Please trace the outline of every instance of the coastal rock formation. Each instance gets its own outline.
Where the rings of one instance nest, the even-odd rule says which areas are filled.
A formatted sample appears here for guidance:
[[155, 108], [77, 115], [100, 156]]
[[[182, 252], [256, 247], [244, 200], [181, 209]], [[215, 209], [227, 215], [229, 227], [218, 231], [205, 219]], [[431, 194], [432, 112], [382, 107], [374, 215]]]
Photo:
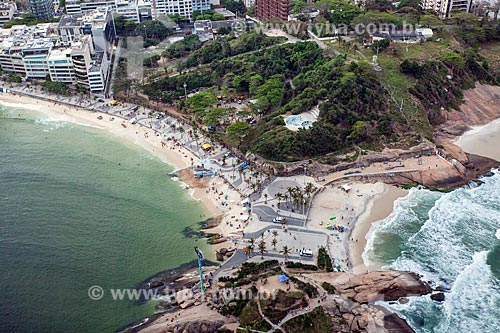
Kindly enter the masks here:
[[445, 299], [445, 294], [441, 292], [437, 293], [435, 293], [430, 296], [431, 299], [438, 302], [443, 302]]
[[166, 332], [177, 333], [210, 333], [215, 332], [224, 325], [224, 322], [220, 320], [214, 321], [203, 320], [199, 321], [193, 321], [183, 322], [176, 325], [172, 328], [168, 328]]
[[402, 319], [381, 306], [355, 303], [350, 303], [351, 309], [340, 307], [335, 304], [323, 304], [325, 311], [330, 317], [331, 324], [334, 332], [383, 333], [414, 333], [413, 329]]
[[359, 303], [363, 303], [374, 302], [378, 300], [383, 300], [387, 301], [396, 300], [402, 297], [429, 294], [432, 290], [427, 284], [421, 281], [416, 274], [408, 272], [394, 271], [377, 271], [359, 275], [349, 274], [336, 274], [330, 281], [325, 280], [333, 285], [335, 289], [339, 294], [354, 300]]
[[334, 332], [369, 332], [414, 333], [413, 329], [402, 319], [385, 308], [371, 303], [379, 300], [392, 301], [403, 299], [409, 296], [415, 296], [429, 293], [433, 291], [426, 283], [422, 282], [416, 274], [408, 272], [394, 271], [377, 271], [368, 273], [356, 275], [348, 273], [314, 273], [308, 275], [318, 282], [327, 282], [334, 288], [334, 302], [325, 302], [322, 306], [329, 316]]

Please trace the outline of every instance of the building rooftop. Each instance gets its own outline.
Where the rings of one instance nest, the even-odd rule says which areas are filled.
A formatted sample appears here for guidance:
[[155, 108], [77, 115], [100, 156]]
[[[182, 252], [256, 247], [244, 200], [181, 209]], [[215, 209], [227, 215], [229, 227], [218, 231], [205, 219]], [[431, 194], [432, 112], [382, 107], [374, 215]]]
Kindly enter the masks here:
[[70, 16], [63, 16], [59, 22], [58, 25], [59, 28], [73, 27], [77, 27], [82, 25], [82, 22], [77, 19], [76, 17]]
[[102, 66], [103, 59], [104, 55], [104, 52], [97, 52], [92, 56], [91, 67], [89, 68], [89, 72], [99, 72]]

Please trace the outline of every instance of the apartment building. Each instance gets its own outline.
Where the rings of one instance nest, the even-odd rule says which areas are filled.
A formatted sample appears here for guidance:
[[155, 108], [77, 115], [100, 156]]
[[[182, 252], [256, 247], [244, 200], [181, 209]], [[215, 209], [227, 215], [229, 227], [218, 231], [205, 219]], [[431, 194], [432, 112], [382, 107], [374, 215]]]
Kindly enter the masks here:
[[97, 94], [102, 94], [105, 90], [109, 77], [110, 68], [110, 64], [105, 52], [96, 52], [93, 56], [91, 61], [91, 65], [88, 71], [88, 76], [89, 88], [92, 93]]
[[289, 0], [255, 0], [255, 16], [260, 20], [265, 20], [272, 19], [276, 18], [287, 22], [290, 9], [290, 4]]
[[17, 10], [17, 6], [15, 2], [13, 1], [5, 1], [1, 3], [0, 4], [0, 26], [3, 26], [4, 24], [12, 19]]
[[421, 3], [423, 9], [433, 11], [442, 18], [444, 18], [452, 16], [452, 13], [457, 11], [470, 12], [472, 5], [473, 0], [423, 0]]
[[99, 8], [93, 11], [87, 13], [80, 18], [82, 23], [81, 31], [85, 34], [91, 34], [96, 52], [105, 52], [108, 58], [110, 58], [112, 53], [113, 43], [116, 37], [116, 33], [111, 7], [105, 7], [103, 8]]
[[55, 15], [55, 11], [54, 6], [52, 0], [28, 0], [28, 7], [29, 11], [37, 17], [37, 19], [42, 20], [48, 20], [54, 17]]
[[81, 85], [96, 94], [104, 94], [110, 71], [110, 58], [114, 36], [114, 27], [111, 23], [111, 10], [104, 8], [100, 8], [95, 11], [79, 17], [64, 16], [59, 23], [40, 24], [30, 27], [22, 25], [3, 30], [0, 36], [0, 66], [4, 72], [16, 74], [27, 79], [45, 79], [49, 76], [52, 81]]
[[182, 17], [191, 18], [193, 10], [193, 0], [152, 0], [152, 9], [153, 19], [157, 19], [163, 15], [178, 15]]
[[76, 83], [76, 75], [75, 70], [71, 56], [72, 50], [71, 48], [66, 48], [64, 49], [58, 49], [52, 50], [49, 54], [47, 58], [47, 64], [50, 77], [52, 81], [67, 83]]
[[24, 66], [26, 70], [26, 78], [32, 78], [45, 79], [49, 73], [47, 61], [50, 52], [54, 44], [51, 38], [40, 38], [28, 41], [22, 50], [22, 54]]
[[157, 19], [164, 15], [178, 15], [186, 18], [191, 19], [193, 11], [198, 11], [202, 12], [211, 9], [211, 5], [220, 5], [220, 0], [66, 0], [66, 13], [69, 15], [82, 15], [85, 11], [94, 10], [105, 7], [111, 7], [114, 12], [123, 16], [127, 19], [133, 20], [138, 23], [145, 19]]

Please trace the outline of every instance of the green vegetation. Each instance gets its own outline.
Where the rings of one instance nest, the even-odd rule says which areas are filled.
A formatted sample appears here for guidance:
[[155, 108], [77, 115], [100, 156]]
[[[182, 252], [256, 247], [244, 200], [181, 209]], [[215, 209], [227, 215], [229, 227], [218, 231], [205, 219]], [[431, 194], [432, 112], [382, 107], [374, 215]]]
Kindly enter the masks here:
[[284, 41], [284, 38], [274, 37], [268, 37], [262, 34], [258, 34], [254, 32], [243, 33], [239, 38], [235, 39], [234, 35], [220, 38], [215, 41], [210, 41], [206, 43], [199, 49], [191, 53], [186, 60], [181, 63], [180, 69], [195, 67], [202, 64], [207, 64], [214, 61], [261, 49]]
[[289, 277], [289, 278], [291, 282], [295, 283], [298, 289], [299, 289], [305, 292], [310, 298], [314, 298], [318, 296], [319, 294], [317, 288], [311, 284], [298, 279], [292, 276]]
[[232, 291], [236, 293], [234, 299], [229, 304], [225, 304], [221, 307], [220, 312], [223, 315], [231, 315], [236, 317], [240, 316], [250, 299], [249, 295], [252, 296], [255, 294], [252, 290], [246, 289], [240, 289]]
[[329, 316], [327, 315], [322, 307], [318, 307], [310, 312], [292, 319], [284, 324], [283, 327], [286, 332], [293, 333], [301, 333], [306, 332], [313, 333], [332, 332], [332, 324], [330, 323]]
[[24, 13], [26, 14], [22, 14], [20, 18], [18, 18], [8, 21], [4, 23], [3, 28], [7, 29], [10, 28], [15, 25], [23, 25], [32, 26], [40, 23], [57, 22], [61, 19], [59, 17], [53, 18], [47, 21], [42, 20], [38, 20], [34, 14], [28, 13]]
[[[211, 94], [252, 101], [243, 108], [222, 108], [224, 97], [217, 101], [212, 98], [202, 106], [187, 105], [181, 100], [179, 105], [185, 113], [193, 113], [195, 123], [207, 125], [223, 125], [213, 136], [231, 146], [238, 147], [244, 154], [249, 151], [270, 161], [293, 161], [320, 158], [331, 163], [342, 161], [335, 154], [350, 154], [344, 161], [356, 161], [360, 150], [379, 150], [389, 143], [403, 148], [417, 144], [425, 138], [432, 139], [433, 127], [443, 121], [443, 111], [460, 106], [464, 89], [472, 87], [476, 81], [498, 85], [500, 60], [493, 47], [478, 49], [475, 45], [500, 40], [500, 28], [485, 22], [480, 24], [466, 15], [458, 15], [456, 21], [460, 26], [455, 34], [444, 28], [442, 22], [434, 16], [419, 12], [415, 1], [407, 0], [403, 9], [397, 12], [378, 12], [388, 4], [384, 2], [367, 2], [367, 12], [361, 12], [356, 6], [341, 0], [324, 0], [314, 4], [320, 11], [319, 22], [341, 22], [350, 26], [359, 23], [389, 23], [400, 27], [403, 21], [417, 22], [420, 18], [424, 26], [437, 26], [434, 37], [427, 41], [410, 45], [393, 43], [385, 39], [364, 48], [360, 38], [347, 41], [341, 40], [327, 44], [346, 53], [338, 56], [330, 56], [311, 41], [276, 45], [282, 41], [253, 32], [237, 37], [232, 34], [201, 45], [194, 36], [169, 47], [163, 54], [170, 58], [181, 59], [177, 68], [190, 70], [175, 76], [159, 80], [145, 87], [144, 91], [152, 100], [173, 101], [184, 96], [184, 83], [188, 90], [200, 89]], [[315, 108], [319, 108], [319, 118], [309, 129], [292, 132], [284, 126], [284, 117], [309, 111]], [[377, 55], [378, 67], [367, 62]], [[496, 66], [492, 65], [484, 55], [494, 59]], [[292, 6], [302, 7], [301, 1], [295, 1]]]
[[246, 304], [241, 313], [239, 317], [240, 325], [243, 327], [249, 328], [261, 331], [268, 331], [271, 327], [260, 315], [256, 301], [252, 300]]
[[213, 10], [207, 10], [202, 13], [202, 12], [198, 10], [194, 10], [196, 11], [193, 11], [193, 17], [197, 20], [208, 20], [217, 21], [224, 20], [225, 18], [223, 14], [218, 13]]
[[295, 262], [291, 261], [286, 263], [286, 267], [288, 268], [297, 269], [308, 270], [317, 271], [318, 269], [318, 267], [314, 265], [299, 263], [301, 262]]
[[20, 83], [22, 82], [22, 78], [20, 76], [13, 74], [8, 74], [8, 75], [5, 80], [6, 80], [6, 82], [16, 83]]
[[206, 108], [216, 103], [217, 101], [216, 97], [213, 93], [207, 92], [201, 92], [192, 96], [187, 99], [187, 104], [191, 107], [196, 109], [197, 108]]
[[324, 269], [328, 272], [332, 272], [333, 270], [332, 263], [331, 259], [326, 250], [324, 247], [320, 247], [318, 253], [317, 261], [317, 265], [319, 269]]
[[145, 20], [138, 24], [133, 20], [127, 20], [124, 16], [120, 15], [115, 15], [114, 18], [116, 31], [118, 36], [124, 37], [131, 36], [142, 36], [145, 41], [145, 47], [156, 45], [167, 37], [173, 34], [172, 27], [166, 25], [159, 20]]
[[245, 6], [244, 2], [239, 0], [222, 0], [220, 4], [223, 4], [226, 9], [234, 13], [237, 13], [242, 15], [246, 13], [247, 9]]
[[186, 36], [183, 40], [174, 43], [166, 49], [162, 55], [169, 58], [178, 58], [183, 57], [189, 54], [189, 53], [198, 49], [202, 46], [202, 44], [199, 39], [198, 36], [193, 34], [193, 35]]
[[321, 283], [323, 284], [321, 285], [324, 290], [327, 291], [328, 294], [335, 294], [335, 288], [329, 283], [325, 281], [325, 282]]
[[278, 274], [282, 272], [279, 266], [279, 262], [276, 260], [270, 260], [259, 263], [245, 262], [242, 264], [235, 277], [220, 277], [219, 280], [221, 282], [226, 282], [227, 287], [238, 286], [244, 285], [256, 281], [260, 278], [264, 278], [273, 275]]
[[47, 91], [58, 94], [67, 95], [71, 92], [70, 91], [69, 87], [65, 84], [60, 82], [46, 81], [42, 83], [42, 88]]
[[287, 315], [290, 310], [298, 309], [300, 306], [304, 307], [308, 305], [304, 297], [304, 293], [297, 291], [290, 292], [286, 292], [282, 290], [278, 290], [276, 293], [274, 298], [270, 298], [261, 300], [261, 307], [264, 314], [271, 322], [276, 323], [282, 320]]
[[428, 119], [431, 125], [437, 125], [444, 122], [443, 109], [458, 108], [462, 101], [463, 95], [462, 90], [474, 87], [476, 81], [494, 84], [500, 83], [500, 72], [492, 71], [486, 58], [480, 55], [476, 49], [466, 48], [463, 52], [451, 51], [444, 54], [437, 60], [432, 60], [422, 63], [404, 61], [401, 65], [401, 72], [414, 77], [418, 79], [416, 84], [408, 90], [420, 100], [424, 107], [428, 112]]

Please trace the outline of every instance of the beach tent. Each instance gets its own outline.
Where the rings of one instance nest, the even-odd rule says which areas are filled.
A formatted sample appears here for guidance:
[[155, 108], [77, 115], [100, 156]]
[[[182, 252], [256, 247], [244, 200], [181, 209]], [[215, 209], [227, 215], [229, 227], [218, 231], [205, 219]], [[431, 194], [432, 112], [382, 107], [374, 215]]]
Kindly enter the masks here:
[[240, 215], [239, 219], [242, 221], [247, 221], [249, 219], [249, 215]]
[[278, 280], [281, 282], [287, 282], [289, 280], [287, 276], [283, 274], [278, 276]]

